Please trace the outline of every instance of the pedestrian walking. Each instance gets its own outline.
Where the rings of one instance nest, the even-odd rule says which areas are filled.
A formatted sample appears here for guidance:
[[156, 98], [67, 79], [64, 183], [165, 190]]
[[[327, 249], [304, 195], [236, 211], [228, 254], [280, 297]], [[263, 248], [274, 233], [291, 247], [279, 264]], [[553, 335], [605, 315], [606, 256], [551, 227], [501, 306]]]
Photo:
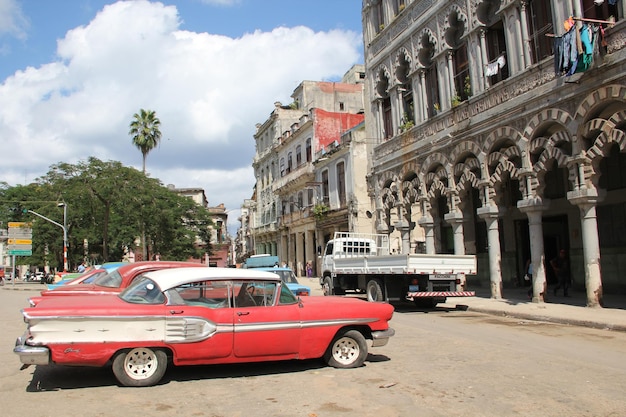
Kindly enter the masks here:
[[308, 278], [311, 278], [312, 276], [312, 266], [311, 261], [307, 261], [306, 266], [306, 274]]
[[563, 288], [564, 294], [565, 297], [569, 297], [568, 292], [569, 288], [571, 284], [571, 277], [569, 259], [567, 255], [567, 250], [561, 249], [558, 256], [551, 261], [550, 263], [558, 280], [558, 283], [553, 292], [555, 296], [556, 296], [559, 289]]

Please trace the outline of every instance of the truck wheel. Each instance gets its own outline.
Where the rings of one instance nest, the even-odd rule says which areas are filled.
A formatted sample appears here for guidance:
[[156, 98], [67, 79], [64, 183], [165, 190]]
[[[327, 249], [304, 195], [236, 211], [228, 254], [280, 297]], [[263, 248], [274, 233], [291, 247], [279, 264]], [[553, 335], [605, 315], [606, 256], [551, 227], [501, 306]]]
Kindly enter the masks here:
[[127, 351], [119, 352], [115, 357], [112, 364], [112, 370], [118, 381], [124, 386], [138, 387], [151, 386], [159, 382], [165, 373], [167, 366], [167, 356], [165, 352], [161, 350], [153, 350], [149, 348], [137, 348]]
[[334, 338], [325, 355], [324, 358], [328, 365], [337, 368], [354, 368], [362, 366], [368, 354], [367, 342], [363, 335], [358, 330], [350, 330], [344, 333], [340, 333]]
[[334, 290], [331, 277], [326, 276], [324, 279], [322, 287], [324, 295], [333, 295], [334, 291], [332, 290]]
[[367, 296], [367, 300], [371, 302], [382, 302], [384, 301], [382, 285], [382, 281], [379, 279], [373, 279], [368, 281], [366, 289]]

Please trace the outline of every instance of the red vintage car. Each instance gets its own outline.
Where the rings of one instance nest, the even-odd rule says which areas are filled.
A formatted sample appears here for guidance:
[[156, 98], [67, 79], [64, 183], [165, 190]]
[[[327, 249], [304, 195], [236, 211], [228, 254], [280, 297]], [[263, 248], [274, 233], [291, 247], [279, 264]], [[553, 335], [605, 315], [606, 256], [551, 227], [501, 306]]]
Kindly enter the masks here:
[[362, 366], [368, 352], [368, 338], [373, 347], [384, 346], [395, 332], [389, 325], [394, 309], [387, 303], [370, 303], [356, 298], [332, 297], [295, 297], [276, 274], [244, 269], [195, 267], [156, 271], [145, 274], [119, 295], [60, 297], [44, 297], [37, 306], [24, 309], [23, 314], [27, 327], [25, 334], [17, 339], [14, 351], [25, 365], [40, 365], [57, 364], [101, 367], [110, 364], [119, 383], [124, 386], [149, 386], [158, 383], [164, 375], [168, 362], [178, 365], [215, 364], [321, 358], [333, 367], [348, 368]]
[[62, 286], [49, 290], [42, 291], [40, 297], [32, 297], [28, 300], [31, 306], [36, 306], [43, 297], [54, 296], [98, 295], [111, 294], [115, 294], [119, 293], [126, 288], [138, 277], [147, 272], [164, 269], [188, 267], [197, 267], [202, 264], [192, 262], [170, 261], [146, 261], [140, 262], [125, 264], [87, 284], [83, 283], [69, 286]]

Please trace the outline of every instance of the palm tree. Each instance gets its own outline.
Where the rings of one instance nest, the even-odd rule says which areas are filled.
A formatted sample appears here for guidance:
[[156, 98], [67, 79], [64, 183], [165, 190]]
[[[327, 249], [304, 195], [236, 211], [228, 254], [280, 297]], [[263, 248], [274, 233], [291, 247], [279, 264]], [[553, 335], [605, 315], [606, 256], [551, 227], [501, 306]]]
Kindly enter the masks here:
[[140, 112], [133, 115], [134, 120], [130, 124], [130, 128], [129, 133], [132, 137], [134, 145], [142, 152], [143, 160], [143, 172], [145, 175], [146, 169], [146, 162], [147, 154], [158, 145], [161, 138], [160, 125], [160, 121], [156, 116], [155, 111], [141, 109]]

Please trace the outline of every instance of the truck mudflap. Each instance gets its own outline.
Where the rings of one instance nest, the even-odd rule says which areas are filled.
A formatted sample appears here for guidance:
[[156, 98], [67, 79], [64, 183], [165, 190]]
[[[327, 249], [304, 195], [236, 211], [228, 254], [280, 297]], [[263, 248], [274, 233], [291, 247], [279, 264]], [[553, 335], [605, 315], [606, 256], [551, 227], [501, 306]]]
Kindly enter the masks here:
[[435, 298], [446, 297], [462, 297], [475, 296], [475, 291], [456, 291], [452, 292], [440, 291], [432, 291], [430, 292], [427, 291], [423, 292], [408, 292], [406, 298], [407, 300], [412, 301], [416, 298], [430, 298], [437, 297]]

